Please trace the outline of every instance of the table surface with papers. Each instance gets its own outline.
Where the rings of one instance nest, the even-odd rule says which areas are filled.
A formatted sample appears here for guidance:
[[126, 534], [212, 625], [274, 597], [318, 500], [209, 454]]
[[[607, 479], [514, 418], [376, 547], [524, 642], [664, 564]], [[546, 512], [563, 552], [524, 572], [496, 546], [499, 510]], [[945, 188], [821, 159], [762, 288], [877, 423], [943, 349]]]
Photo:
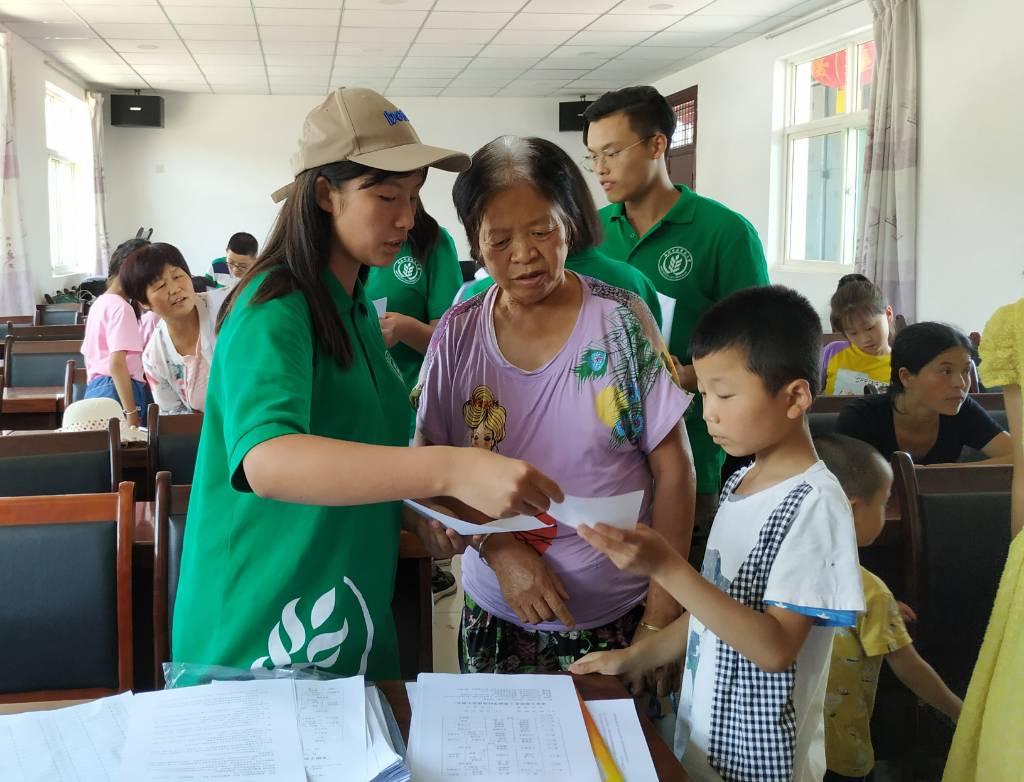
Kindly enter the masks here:
[[[688, 782], [689, 778], [670, 748], [660, 736], [652, 722], [641, 714], [640, 721], [652, 758], [658, 779], [667, 782]], [[589, 701], [627, 698], [628, 694], [621, 683], [613, 677], [597, 675], [573, 676], [582, 697]], [[403, 739], [408, 742], [412, 711], [405, 685], [402, 681], [378, 681], [378, 688], [385, 695], [401, 731]], [[59, 708], [79, 704], [85, 701], [55, 701], [43, 703], [11, 704], [0, 704], [0, 715]]]

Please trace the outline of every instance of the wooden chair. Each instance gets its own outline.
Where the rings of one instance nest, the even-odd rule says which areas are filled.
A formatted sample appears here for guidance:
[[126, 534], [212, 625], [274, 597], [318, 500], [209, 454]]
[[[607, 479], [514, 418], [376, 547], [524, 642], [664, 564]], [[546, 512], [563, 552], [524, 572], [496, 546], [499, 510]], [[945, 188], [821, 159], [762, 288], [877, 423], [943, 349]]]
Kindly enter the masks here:
[[120, 432], [118, 420], [112, 419], [106, 431], [30, 433], [0, 437], [0, 497], [18, 497], [38, 495], [90, 494], [116, 491], [121, 474], [120, 455]]
[[87, 373], [85, 368], [77, 366], [75, 360], [68, 360], [66, 364], [64, 388], [63, 405], [64, 410], [69, 405], [84, 398], [84, 394], [87, 381]]
[[931, 663], [955, 693], [964, 696], [984, 635], [1010, 543], [1010, 491], [1013, 468], [1009, 465], [914, 466], [908, 453], [894, 453], [895, 486], [907, 532], [905, 598], [918, 615], [917, 640], [922, 656]]
[[0, 649], [0, 703], [96, 698], [126, 691], [133, 687], [131, 562], [134, 515], [132, 483], [122, 483], [115, 494], [44, 496], [0, 499], [0, 617], [4, 637]]
[[[158, 689], [164, 686], [162, 662], [170, 659], [174, 611], [191, 486], [172, 484], [172, 474], [161, 470], [156, 477], [156, 486], [152, 614], [154, 650], [154, 679]], [[431, 560], [427, 551], [413, 534], [402, 531], [394, 594], [391, 607], [398, 638], [401, 678], [413, 681], [419, 673], [433, 671], [433, 641], [432, 637], [433, 599], [431, 588]]]
[[46, 387], [63, 388], [67, 361], [74, 360], [77, 366], [86, 366], [81, 351], [81, 341], [77, 339], [45, 340], [24, 340], [14, 335], [7, 335], [5, 342], [5, 357], [4, 388], [21, 387]]
[[85, 325], [51, 325], [39, 326], [31, 325], [15, 326], [8, 332], [22, 340], [44, 340], [48, 341], [59, 340], [76, 340], [80, 341], [84, 339]]
[[19, 326], [31, 325], [34, 321], [34, 316], [9, 315], [7, 316], [0, 316], [0, 340], [5, 339], [7, 335], [14, 327]]
[[34, 323], [38, 326], [71, 325], [83, 323], [83, 308], [81, 303], [66, 303], [62, 304], [36, 304]]
[[150, 404], [147, 410], [148, 450], [148, 459], [150, 475], [163, 471], [168, 471], [183, 484], [192, 483], [203, 419], [202, 413], [175, 415], [160, 415], [158, 405]]

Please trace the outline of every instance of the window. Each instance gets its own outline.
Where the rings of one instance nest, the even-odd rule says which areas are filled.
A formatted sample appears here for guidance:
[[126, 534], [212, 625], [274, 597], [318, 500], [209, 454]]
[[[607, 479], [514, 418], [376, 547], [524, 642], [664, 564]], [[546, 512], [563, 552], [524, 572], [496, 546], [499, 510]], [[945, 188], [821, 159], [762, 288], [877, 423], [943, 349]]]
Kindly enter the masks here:
[[676, 127], [670, 142], [666, 160], [671, 181], [676, 184], [683, 184], [693, 190], [695, 183], [695, 161], [697, 133], [697, 85], [668, 96], [667, 99], [676, 117]]
[[858, 211], [863, 183], [863, 168], [875, 58], [874, 42], [858, 36], [823, 51], [789, 61], [787, 65], [784, 146], [785, 162], [784, 263], [803, 266], [807, 263], [853, 264], [858, 228]]
[[96, 257], [95, 198], [93, 176], [92, 134], [88, 107], [84, 101], [47, 82], [45, 108], [46, 137], [48, 152], [48, 177], [51, 267], [54, 277], [92, 271]]

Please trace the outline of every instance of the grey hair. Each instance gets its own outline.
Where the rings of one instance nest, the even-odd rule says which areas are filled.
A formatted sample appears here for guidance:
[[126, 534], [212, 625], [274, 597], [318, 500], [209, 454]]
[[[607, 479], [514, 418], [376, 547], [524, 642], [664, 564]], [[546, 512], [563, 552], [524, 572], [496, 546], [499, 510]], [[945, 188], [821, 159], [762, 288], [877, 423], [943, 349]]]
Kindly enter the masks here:
[[601, 229], [593, 199], [579, 168], [559, 146], [545, 139], [506, 135], [489, 142], [474, 153], [471, 167], [457, 177], [453, 190], [453, 200], [460, 220], [466, 231], [472, 257], [481, 264], [479, 234], [483, 216], [488, 204], [496, 194], [516, 184], [527, 183], [536, 188], [550, 201], [564, 230], [570, 253], [593, 247], [601, 240]]

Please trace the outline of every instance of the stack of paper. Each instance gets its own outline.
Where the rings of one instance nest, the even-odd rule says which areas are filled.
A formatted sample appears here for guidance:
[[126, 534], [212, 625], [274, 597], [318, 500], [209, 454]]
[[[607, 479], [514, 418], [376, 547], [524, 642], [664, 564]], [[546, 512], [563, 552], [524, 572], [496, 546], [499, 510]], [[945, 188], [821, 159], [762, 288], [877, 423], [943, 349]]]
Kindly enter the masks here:
[[417, 678], [416, 703], [410, 731], [408, 762], [416, 782], [440, 782], [453, 779], [470, 779], [480, 782], [499, 780], [506, 782], [600, 782], [601, 777], [590, 745], [572, 678], [565, 676], [478, 674], [469, 675], [422, 674]]

